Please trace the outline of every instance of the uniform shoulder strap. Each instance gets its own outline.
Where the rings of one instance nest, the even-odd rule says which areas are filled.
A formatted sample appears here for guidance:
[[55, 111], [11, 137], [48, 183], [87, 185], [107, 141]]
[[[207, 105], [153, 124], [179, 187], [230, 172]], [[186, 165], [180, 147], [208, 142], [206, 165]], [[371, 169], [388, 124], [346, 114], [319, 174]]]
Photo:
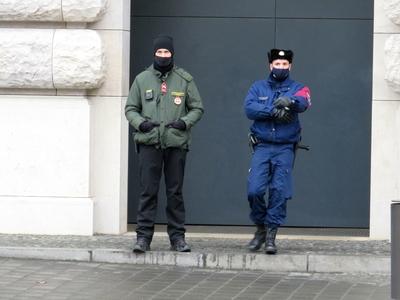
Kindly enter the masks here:
[[193, 79], [192, 74], [191, 76], [188, 72], [181, 68], [178, 67], [173, 70], [181, 77], [188, 82], [192, 81]]

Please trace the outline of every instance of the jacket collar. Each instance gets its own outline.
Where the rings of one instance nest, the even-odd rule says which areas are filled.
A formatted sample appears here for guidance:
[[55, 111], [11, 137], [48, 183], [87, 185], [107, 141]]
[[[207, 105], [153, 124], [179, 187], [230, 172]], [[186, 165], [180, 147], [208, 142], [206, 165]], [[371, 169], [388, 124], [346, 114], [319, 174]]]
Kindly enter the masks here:
[[162, 74], [161, 72], [155, 69], [153, 64], [151, 65], [146, 69], [151, 72], [157, 77], [161, 79], [166, 79], [169, 75], [171, 73], [177, 68], [175, 64], [172, 69], [163, 75]]
[[290, 86], [293, 81], [290, 77], [290, 75], [283, 81], [280, 82], [275, 80], [272, 76], [272, 74], [269, 74], [267, 81], [268, 85], [269, 85], [274, 88], [277, 88]]

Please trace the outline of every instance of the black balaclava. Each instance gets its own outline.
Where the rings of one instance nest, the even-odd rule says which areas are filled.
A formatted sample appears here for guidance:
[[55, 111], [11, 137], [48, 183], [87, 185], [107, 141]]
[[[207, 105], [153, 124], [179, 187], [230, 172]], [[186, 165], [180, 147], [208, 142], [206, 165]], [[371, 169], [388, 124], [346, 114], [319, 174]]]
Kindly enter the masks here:
[[[153, 44], [153, 49], [154, 61], [153, 65], [156, 70], [160, 71], [163, 75], [168, 72], [173, 68], [174, 64], [173, 58], [174, 54], [174, 50], [173, 41], [172, 37], [168, 36], [161, 35], [154, 39]], [[155, 55], [155, 54], [158, 49], [166, 49], [170, 51], [172, 55], [170, 56], [172, 57], [159, 57]]]
[[274, 79], [279, 82], [281, 82], [288, 78], [289, 76], [289, 69], [279, 69], [273, 68], [270, 76]]

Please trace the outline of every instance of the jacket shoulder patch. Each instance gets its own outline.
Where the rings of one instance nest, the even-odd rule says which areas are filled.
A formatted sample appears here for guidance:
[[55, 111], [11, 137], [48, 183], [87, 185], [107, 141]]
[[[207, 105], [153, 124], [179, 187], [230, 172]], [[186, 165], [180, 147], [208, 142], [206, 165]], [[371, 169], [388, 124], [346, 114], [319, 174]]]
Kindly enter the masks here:
[[175, 71], [178, 75], [184, 79], [189, 82], [193, 80], [193, 77], [187, 72], [181, 68], [177, 68], [176, 70], [175, 68]]

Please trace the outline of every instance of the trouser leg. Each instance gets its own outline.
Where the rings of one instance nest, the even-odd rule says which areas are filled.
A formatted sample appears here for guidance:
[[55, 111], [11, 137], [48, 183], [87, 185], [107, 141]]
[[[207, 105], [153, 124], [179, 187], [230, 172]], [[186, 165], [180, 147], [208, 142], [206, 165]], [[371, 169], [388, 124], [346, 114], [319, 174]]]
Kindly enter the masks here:
[[293, 147], [290, 145], [283, 145], [279, 147], [278, 146], [272, 158], [272, 172], [267, 211], [267, 223], [269, 227], [276, 227], [284, 224], [286, 217], [286, 203], [288, 199], [292, 197], [292, 169], [294, 156]]
[[267, 187], [270, 176], [270, 159], [269, 150], [266, 145], [258, 145], [255, 149], [252, 159], [248, 177], [248, 183], [247, 187], [248, 199], [251, 211], [250, 212], [250, 218], [254, 223], [258, 225], [262, 225], [265, 223], [267, 210], [265, 201], [264, 196], [266, 192]]
[[164, 152], [164, 171], [166, 190], [167, 202], [166, 213], [168, 225], [167, 226], [167, 230], [170, 240], [173, 241], [185, 237], [185, 230], [184, 226], [185, 220], [185, 207], [182, 192], [184, 177], [185, 164], [187, 151], [183, 149], [175, 148], [167, 148]]
[[271, 178], [267, 211], [267, 233], [265, 251], [268, 254], [277, 254], [277, 248], [275, 244], [275, 240], [278, 229], [278, 227], [284, 223], [286, 219], [286, 203], [288, 199], [292, 197], [292, 169], [294, 157], [293, 146], [289, 144], [290, 145], [275, 145], [271, 160], [272, 173]]
[[163, 151], [152, 146], [139, 145], [139, 173], [141, 194], [139, 199], [137, 217], [137, 237], [143, 237], [151, 241], [154, 231], [154, 226], [157, 210], [158, 194], [163, 162], [162, 152]]

